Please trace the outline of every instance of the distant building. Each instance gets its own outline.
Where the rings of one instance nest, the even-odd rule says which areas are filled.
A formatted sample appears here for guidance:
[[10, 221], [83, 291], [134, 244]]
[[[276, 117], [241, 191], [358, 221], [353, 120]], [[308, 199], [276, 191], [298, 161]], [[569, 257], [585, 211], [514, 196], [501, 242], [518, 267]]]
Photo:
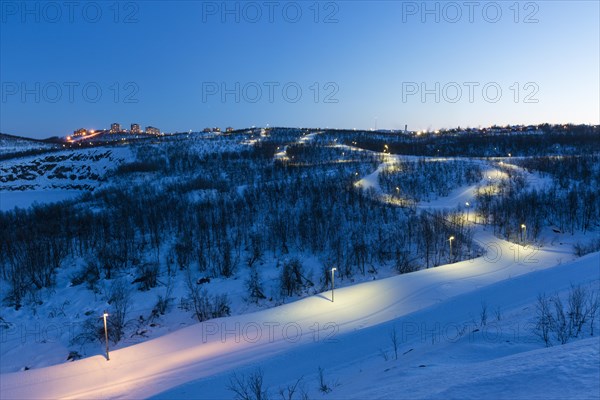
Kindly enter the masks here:
[[110, 133], [113, 134], [114, 134], [122, 132], [122, 129], [120, 124], [118, 123], [113, 123], [111, 124]]
[[221, 132], [221, 129], [219, 127], [215, 127], [214, 129], [213, 127], [213, 132]]
[[141, 132], [140, 126], [141, 125], [133, 123], [135, 124], [131, 124], [131, 128], [130, 133], [133, 134], [140, 134]]
[[160, 131], [158, 128], [150, 126], [147, 126], [145, 129], [145, 133], [151, 135], [160, 135]]
[[77, 137], [84, 136], [87, 134], [87, 130], [85, 128], [81, 128], [76, 130], [75, 130], [73, 134], [73, 137]]
[[232, 127], [227, 127], [226, 130], [227, 133], [230, 133], [234, 131], [234, 128]]
[[203, 131], [203, 133], [208, 133], [212, 132], [212, 129], [207, 127], [208, 128], [204, 128]]

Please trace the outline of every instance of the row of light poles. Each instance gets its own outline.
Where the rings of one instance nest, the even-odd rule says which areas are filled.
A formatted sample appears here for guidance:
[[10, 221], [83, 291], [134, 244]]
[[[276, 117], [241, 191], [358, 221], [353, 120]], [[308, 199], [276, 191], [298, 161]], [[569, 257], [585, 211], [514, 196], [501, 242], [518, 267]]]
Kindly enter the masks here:
[[[106, 351], [106, 358], [108, 362], [110, 360], [109, 355], [108, 329], [107, 328], [107, 318], [109, 314], [105, 311], [103, 314], [104, 330], [105, 335]], [[337, 271], [337, 267], [333, 267], [330, 271], [331, 271], [331, 275], [332, 293], [331, 299], [332, 303], [334, 302], [335, 278], [335, 271]], [[455, 238], [454, 236], [450, 236], [448, 240], [449, 242], [449, 262], [451, 262], [453, 253], [452, 250], [452, 243]], [[521, 242], [523, 239], [523, 234], [526, 238], [526, 224], [521, 224]], [[467, 212], [467, 221], [468, 219], [468, 210]], [[467, 201], [466, 205], [469, 206], [469, 204]]]
[[[104, 331], [105, 335], [106, 351], [106, 358], [108, 362], [110, 360], [109, 355], [108, 329], [107, 328], [107, 318], [109, 315], [106, 311], [103, 313]], [[330, 271], [331, 271], [331, 275], [332, 293], [331, 299], [332, 303], [334, 302], [335, 278], [335, 271], [337, 271], [337, 267], [333, 267]], [[452, 255], [452, 241], [456, 239], [454, 236], [450, 236], [448, 240], [449, 242], [449, 250], [450, 248], [449, 256], [449, 260], [451, 263]], [[523, 233], [526, 232], [526, 224], [521, 224], [521, 230], [522, 237], [521, 235], [521, 240], [523, 240]], [[470, 203], [466, 202], [467, 206]]]
[[[331, 301], [334, 302], [334, 293], [335, 285], [334, 281], [335, 275], [335, 271], [338, 269], [334, 267], [330, 269], [331, 275], [332, 292]], [[449, 246], [449, 262], [451, 262], [453, 254], [452, 247], [452, 243], [455, 239], [455, 236], [451, 236], [448, 238]], [[523, 237], [524, 235], [526, 239], [526, 226], [525, 224], [521, 224], [521, 241], [523, 241]], [[467, 222], [468, 220], [468, 207], [470, 206], [469, 202], [466, 202], [467, 210]], [[107, 359], [108, 357], [108, 344], [107, 346]]]

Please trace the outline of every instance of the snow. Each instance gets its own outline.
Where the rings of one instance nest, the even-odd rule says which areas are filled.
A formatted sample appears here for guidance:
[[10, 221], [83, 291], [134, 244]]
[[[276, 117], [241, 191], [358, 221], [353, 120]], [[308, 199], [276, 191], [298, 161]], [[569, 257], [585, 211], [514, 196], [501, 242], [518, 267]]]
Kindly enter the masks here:
[[47, 150], [52, 149], [59, 146], [52, 144], [26, 138], [0, 134], [0, 155], [6, 155], [14, 153], [18, 153], [37, 150]]
[[[313, 398], [343, 399], [416, 398], [600, 398], [600, 339], [586, 331], [572, 342], [547, 348], [532, 332], [536, 298], [539, 293], [566, 295], [572, 284], [598, 289], [600, 284], [600, 252], [575, 259], [567, 235], [555, 234], [551, 243], [539, 248], [525, 247], [497, 238], [482, 226], [474, 225], [474, 239], [489, 251], [483, 257], [384, 279], [336, 288], [334, 303], [329, 291], [276, 307], [207, 321], [176, 330], [162, 329], [163, 336], [112, 350], [108, 362], [100, 345], [96, 355], [76, 361], [23, 371], [0, 374], [0, 399], [71, 398], [232, 398], [227, 386], [233, 372], [245, 374], [261, 368], [272, 394], [302, 377], [302, 388]], [[38, 327], [33, 316], [28, 324], [1, 332], [2, 371], [6, 371], [15, 365], [22, 348], [17, 342], [32, 335], [52, 341], [52, 324]], [[474, 198], [475, 185], [455, 189], [449, 196], [418, 204], [420, 208], [452, 208]], [[375, 172], [360, 180], [357, 185], [379, 191], [378, 173], [401, 158], [386, 155], [386, 159]], [[41, 365], [61, 362], [59, 352], [49, 355], [41, 352], [44, 343], [36, 343]], [[506, 175], [485, 161], [484, 178], [505, 179]], [[72, 298], [74, 306], [82, 310], [95, 300], [88, 290], [87, 298], [79, 295]], [[318, 391], [318, 367], [323, 367], [325, 379], [332, 391], [326, 395]], [[395, 360], [389, 334], [395, 329], [399, 337], [399, 358]], [[222, 280], [218, 286], [233, 294], [240, 289], [239, 282]], [[479, 322], [482, 303], [489, 305], [489, 323]], [[532, 175], [527, 179], [535, 185], [545, 183]], [[312, 140], [314, 133], [303, 137], [300, 141]], [[306, 259], [307, 263], [318, 264], [318, 259]], [[150, 300], [140, 299], [140, 303], [148, 304]], [[285, 157], [285, 150], [275, 157]], [[0, 199], [3, 208], [5, 191]]]
[[[502, 304], [503, 314], [520, 313], [535, 300], [536, 290], [568, 289], [567, 276], [575, 282], [598, 281], [597, 254], [593, 258], [512, 279], [439, 302], [383, 324], [349, 330], [343, 322], [344, 318], [334, 319], [346, 333], [315, 341], [314, 335], [307, 344], [287, 351], [284, 355], [270, 356], [264, 361], [249, 360], [248, 372], [259, 366], [265, 371], [265, 378], [284, 386], [303, 376], [313, 389], [311, 395], [322, 396], [315, 390], [317, 366], [325, 367], [327, 380], [338, 385], [323, 398], [349, 399], [386, 398], [480, 398], [483, 392], [489, 398], [526, 398], [530, 394], [545, 398], [595, 398], [598, 393], [598, 338], [587, 339], [571, 344], [544, 349], [531, 334], [530, 312], [516, 318], [506, 315], [503, 320], [512, 320], [512, 324], [490, 323], [486, 329], [457, 338], [457, 328], [463, 324], [474, 326], [471, 313], [477, 313], [482, 298], [492, 304]], [[227, 398], [228, 374], [215, 374], [214, 378], [199, 380], [159, 394], [154, 398]], [[399, 362], [385, 361], [379, 356], [379, 349], [386, 348], [390, 352], [389, 335], [392, 325], [396, 327], [401, 341]], [[428, 296], [419, 289], [406, 294], [406, 299], [415, 302]], [[436, 342], [432, 345], [430, 337], [433, 332]], [[353, 291], [344, 289], [347, 295], [354, 295]], [[577, 269], [577, 274], [571, 274], [571, 269]], [[557, 370], [562, 371], [555, 380]], [[335, 298], [342, 298], [342, 291]], [[445, 285], [439, 281], [438, 287]]]
[[362, 398], [379, 399], [390, 398], [390, 393], [397, 393], [399, 398], [408, 397], [412, 398], [445, 399], [453, 398], [468, 399], [478, 399], [483, 396], [497, 398], [558, 399], [584, 399], [597, 398], [600, 389], [597, 366], [600, 346], [597, 338], [590, 338], [566, 345], [560, 348], [539, 349], [487, 361], [479, 362], [457, 368], [453, 366], [437, 368], [435, 373], [422, 371], [416, 368], [400, 378], [396, 371], [383, 373], [378, 376], [367, 376], [371, 384], [349, 385], [355, 389], [350, 393], [344, 388], [339, 391], [347, 398]]
[[100, 186], [105, 175], [126, 160], [131, 158], [131, 149], [123, 147], [99, 147], [94, 149], [74, 150], [69, 150], [6, 160], [0, 167], [0, 211], [10, 210], [16, 207], [26, 208], [36, 203], [48, 203], [72, 199], [87, 191], [91, 191]]
[[[226, 386], [227, 378], [234, 369], [264, 364], [266, 372], [280, 371], [277, 382], [286, 382], [315, 371], [320, 364], [331, 370], [332, 375], [339, 377], [341, 389], [334, 389], [340, 398], [360, 397], [352, 387], [355, 381], [349, 375], [366, 356], [367, 363], [376, 363], [378, 347], [382, 346], [392, 322], [418, 328], [425, 320], [429, 324], [459, 324], [474, 318], [464, 313], [470, 309], [475, 314], [482, 299], [510, 310], [531, 305], [539, 291], [565, 291], [571, 283], [598, 284], [600, 254], [595, 253], [568, 263], [556, 263], [556, 256], [568, 257], [570, 251], [559, 246], [541, 249], [533, 260], [515, 260], [513, 249], [515, 245], [495, 238], [480, 228], [476, 236], [481, 241], [493, 241], [500, 250], [498, 257], [477, 259], [343, 288], [336, 290], [335, 303], [330, 302], [331, 291], [275, 308], [243, 315], [207, 321], [149, 341], [111, 352], [109, 361], [99, 356], [50, 367], [1, 375], [1, 398], [143, 398], [158, 395], [162, 398], [209, 397], [227, 398]], [[417, 372], [426, 375], [440, 375], [441, 371], [456, 369], [456, 365], [470, 364], [468, 360], [452, 359], [451, 355], [426, 354], [428, 346], [419, 334], [409, 340], [410, 345], [426, 348], [422, 359], [432, 361], [431, 373]], [[493, 376], [501, 374], [504, 364], [501, 359], [510, 355], [510, 351], [499, 345], [500, 349], [488, 349], [489, 366], [497, 365], [486, 380], [482, 375], [476, 388], [493, 381]], [[457, 381], [445, 380], [448, 392], [473, 397], [477, 392], [469, 391], [470, 386], [453, 386]], [[421, 398], [442, 392], [443, 386], [431, 387]], [[562, 357], [556, 348], [548, 350], [548, 357]], [[497, 395], [506, 394], [506, 387], [497, 384]], [[410, 388], [405, 381], [402, 374], [397, 385]], [[541, 343], [528, 345], [529, 350], [540, 349]], [[589, 388], [595, 384], [579, 374]], [[371, 382], [360, 390], [375, 390]], [[391, 392], [387, 389], [378, 396], [388, 396]], [[572, 365], [566, 364], [567, 373], [572, 373]], [[583, 364], [588, 358], [577, 357]], [[597, 346], [597, 339], [592, 339], [591, 344]], [[513, 390], [518, 387], [518, 381], [513, 383]], [[520, 374], [521, 381], [529, 378]]]
[[[446, 158], [432, 157], [404, 156], [394, 155], [385, 155], [385, 159], [374, 172], [356, 182], [356, 186], [360, 187], [366, 190], [371, 189], [380, 194], [381, 200], [393, 203], [398, 201], [391, 196], [382, 194], [382, 190], [379, 184], [379, 176], [381, 172], [389, 168], [394, 168], [400, 161], [411, 162], [422, 160], [429, 162], [441, 162], [450, 160]], [[466, 186], [456, 188], [447, 196], [438, 198], [430, 201], [423, 201], [418, 204], [418, 208], [425, 209], [454, 209], [458, 206], [461, 207], [468, 202], [473, 206], [475, 202], [476, 192], [476, 185], [464, 185]], [[501, 181], [509, 177], [506, 173], [490, 165], [487, 161], [457, 158], [452, 158], [452, 160], [461, 160], [480, 164], [483, 169], [482, 173], [484, 178], [478, 184], [483, 188], [496, 185]], [[530, 177], [530, 181], [534, 181]]]
[[17, 191], [6, 191], [0, 192], [0, 211], [7, 211], [18, 207], [21, 208], [27, 208], [35, 204], [42, 204], [69, 200], [75, 198], [85, 192], [78, 190], [63, 190], [57, 189], [55, 190], [39, 190]]

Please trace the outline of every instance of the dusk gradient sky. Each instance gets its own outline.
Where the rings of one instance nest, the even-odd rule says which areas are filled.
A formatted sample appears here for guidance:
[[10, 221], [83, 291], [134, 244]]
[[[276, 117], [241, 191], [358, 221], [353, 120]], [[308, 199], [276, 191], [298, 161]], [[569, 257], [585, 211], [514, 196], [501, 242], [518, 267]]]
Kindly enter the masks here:
[[2, 0], [1, 4], [0, 45], [0, 71], [1, 91], [0, 132], [39, 138], [69, 135], [75, 128], [102, 129], [114, 122], [155, 126], [166, 132], [200, 130], [206, 127], [291, 126], [372, 129], [433, 129], [497, 124], [574, 123], [600, 124], [600, 33], [599, 1], [477, 2], [414, 2], [375, 1], [296, 2], [106, 1], [86, 2], [27, 2]]

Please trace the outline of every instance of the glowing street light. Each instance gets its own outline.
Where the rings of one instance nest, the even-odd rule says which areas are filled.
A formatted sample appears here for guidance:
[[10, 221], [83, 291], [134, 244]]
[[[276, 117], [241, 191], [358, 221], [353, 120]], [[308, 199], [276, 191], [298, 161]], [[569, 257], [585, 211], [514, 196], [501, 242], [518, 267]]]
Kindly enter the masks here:
[[449, 242], [450, 253], [449, 256], [449, 260], [451, 263], [452, 255], [452, 242], [455, 238], [454, 236], [450, 236], [448, 240]]
[[526, 226], [525, 224], [521, 224], [521, 241], [523, 241], [523, 238], [524, 236], [526, 240]]
[[106, 311], [103, 313], [104, 325], [105, 336], [106, 348], [106, 356], [108, 362], [109, 360], [109, 347], [108, 340], [107, 321], [108, 314]]
[[332, 289], [332, 302], [334, 302], [334, 274], [337, 269], [338, 268], [333, 267], [331, 270]]
[[465, 204], [467, 211], [467, 223], [469, 220], [469, 210], [470, 204], [471, 203], [467, 202]]

